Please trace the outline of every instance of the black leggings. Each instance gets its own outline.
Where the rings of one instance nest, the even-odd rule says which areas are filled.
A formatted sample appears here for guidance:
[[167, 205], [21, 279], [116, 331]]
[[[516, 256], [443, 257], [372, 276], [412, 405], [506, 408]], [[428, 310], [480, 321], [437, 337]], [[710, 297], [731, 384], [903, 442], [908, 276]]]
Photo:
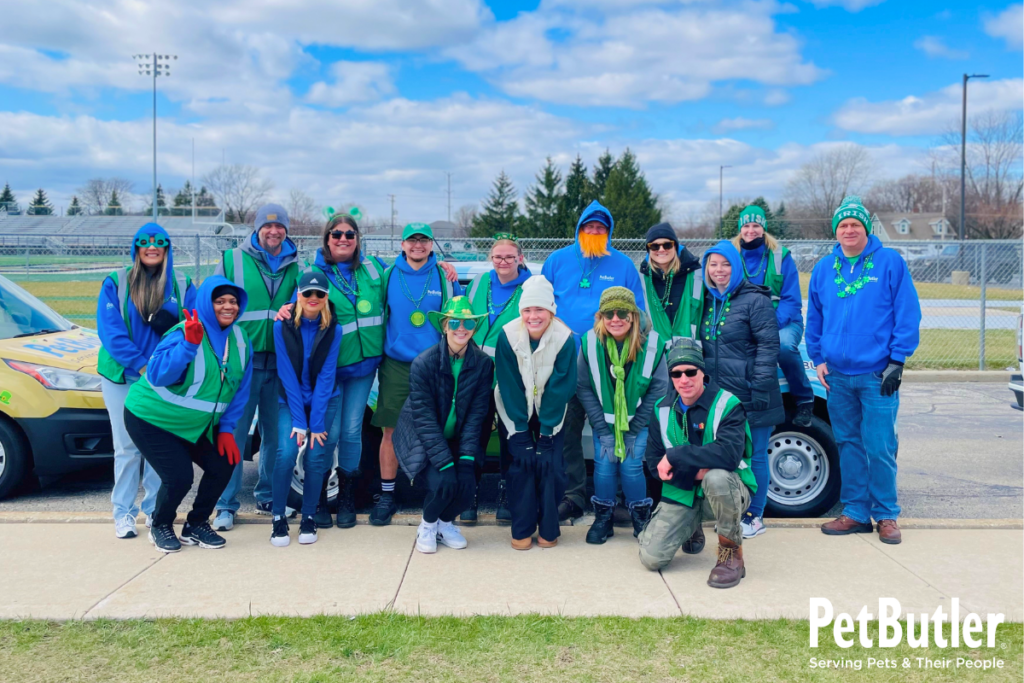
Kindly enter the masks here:
[[[490, 419], [485, 420], [481, 433], [481, 451], [482, 457], [478, 460], [481, 464], [485, 462], [488, 445], [493, 431], [493, 426], [496, 421], [501, 427], [501, 417], [497, 415], [493, 390], [490, 395], [489, 413]], [[499, 464], [500, 476], [502, 480], [507, 480], [508, 471], [511, 464], [511, 456], [508, 450], [506, 438], [499, 438]], [[477, 484], [481, 482], [482, 475], [482, 466], [478, 466], [475, 471]]]
[[[430, 524], [440, 519], [445, 522], [451, 522], [461, 513], [472, 506], [475, 490], [468, 490], [461, 486], [457, 487], [454, 495], [448, 498], [441, 498], [438, 494], [438, 488], [441, 478], [441, 474], [438, 469], [428, 462], [423, 472], [427, 493], [423, 505], [423, 519]], [[448, 441], [453, 453], [457, 453], [457, 441]]]
[[156, 500], [152, 524], [160, 526], [173, 524], [178, 507], [192, 487], [194, 471], [193, 462], [203, 470], [195, 501], [186, 519], [191, 526], [208, 521], [220, 496], [226, 487], [234, 471], [234, 466], [229, 464], [227, 458], [219, 455], [214, 445], [205, 435], [193, 444], [136, 416], [125, 407], [124, 416], [126, 429], [144, 458], [153, 468], [162, 480]]

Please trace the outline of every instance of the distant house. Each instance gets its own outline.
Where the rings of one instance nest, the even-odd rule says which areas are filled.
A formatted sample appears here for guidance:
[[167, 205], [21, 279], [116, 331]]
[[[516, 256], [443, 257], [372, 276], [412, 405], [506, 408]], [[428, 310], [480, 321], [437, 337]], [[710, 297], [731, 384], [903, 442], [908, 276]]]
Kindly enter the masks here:
[[873, 234], [877, 235], [881, 241], [916, 240], [942, 240], [955, 238], [950, 224], [941, 213], [877, 213], [872, 216]]

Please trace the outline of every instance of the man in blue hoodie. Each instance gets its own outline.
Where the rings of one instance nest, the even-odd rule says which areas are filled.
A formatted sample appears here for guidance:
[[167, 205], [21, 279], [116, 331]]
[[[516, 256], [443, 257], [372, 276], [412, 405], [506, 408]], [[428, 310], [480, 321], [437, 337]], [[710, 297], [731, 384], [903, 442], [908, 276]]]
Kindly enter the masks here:
[[394, 496], [398, 465], [392, 439], [399, 415], [409, 394], [409, 375], [412, 362], [419, 354], [439, 343], [441, 334], [427, 323], [427, 312], [441, 310], [445, 302], [463, 292], [460, 283], [448, 281], [433, 252], [433, 237], [431, 227], [423, 223], [410, 223], [402, 230], [402, 252], [384, 275], [382, 287], [385, 331], [384, 357], [378, 370], [378, 400], [371, 424], [382, 429], [383, 435], [380, 448], [381, 492], [370, 514], [370, 523], [376, 526], [388, 525], [397, 509]]
[[[571, 328], [579, 351], [581, 336], [593, 327], [601, 296], [606, 289], [613, 286], [623, 286], [633, 291], [639, 307], [643, 309], [644, 293], [643, 284], [636, 267], [631, 259], [610, 245], [614, 224], [610, 211], [595, 200], [582, 213], [576, 226], [576, 242], [552, 253], [545, 261], [541, 274], [553, 285], [556, 306], [561, 320]], [[586, 413], [578, 399], [574, 396], [568, 404], [564, 428], [564, 456], [568, 481], [565, 497], [559, 505], [559, 520], [564, 521], [582, 516], [586, 498], [586, 472], [582, 446], [582, 434]]]
[[824, 534], [872, 533], [871, 518], [876, 519], [881, 542], [900, 544], [896, 476], [898, 391], [906, 358], [913, 354], [919, 344], [920, 304], [906, 263], [896, 251], [882, 247], [880, 240], [872, 234], [870, 215], [857, 196], [847, 196], [833, 215], [833, 230], [838, 242], [831, 255], [815, 264], [809, 287], [806, 340], [808, 354], [816, 366], [818, 378], [828, 391], [828, 408], [833, 430], [840, 451], [842, 515], [821, 527]]

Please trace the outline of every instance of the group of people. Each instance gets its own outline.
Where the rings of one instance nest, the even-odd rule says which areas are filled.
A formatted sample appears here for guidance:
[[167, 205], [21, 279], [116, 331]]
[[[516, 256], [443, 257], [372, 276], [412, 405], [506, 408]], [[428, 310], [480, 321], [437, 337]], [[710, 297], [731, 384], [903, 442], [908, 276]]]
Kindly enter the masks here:
[[[678, 550], [699, 554], [706, 543], [702, 521], [715, 520], [718, 558], [707, 584], [721, 589], [737, 585], [745, 574], [741, 543], [766, 531], [763, 518], [769, 482], [768, 440], [782, 422], [808, 427], [814, 418], [814, 395], [798, 351], [805, 329], [801, 285], [792, 257], [766, 230], [765, 212], [753, 205], [741, 212], [736, 239], [719, 242], [696, 258], [667, 223], [653, 226], [646, 235], [647, 253], [640, 266], [611, 246], [615, 220], [596, 200], [579, 217], [575, 241], [546, 258], [541, 275], [531, 275], [515, 235], [497, 234], [489, 255], [493, 268], [474, 279], [465, 294], [452, 265], [436, 259], [429, 225], [408, 224], [393, 266], [363, 252], [357, 221], [341, 214], [327, 221], [314, 261], [300, 266], [285, 208], [271, 204], [258, 210], [252, 234], [198, 288], [174, 269], [170, 236], [155, 222], [143, 226], [135, 237], [133, 265], [112, 273], [103, 284], [96, 318], [103, 347], [99, 367], [115, 441], [114, 521], [118, 538], [134, 538], [140, 510], [158, 550], [175, 553], [182, 543], [221, 548], [238, 512], [243, 449], [257, 408], [261, 440], [255, 510], [273, 516], [272, 545], [290, 544], [288, 497], [298, 457], [304, 468], [298, 542], [314, 543], [319, 529], [355, 525], [354, 484], [359, 480], [363, 413], [375, 378], [379, 394], [371, 423], [382, 429], [379, 489], [368, 521], [387, 526], [397, 510], [394, 488], [399, 469], [427, 488], [415, 546], [422, 553], [468, 546], [459, 527], [476, 522], [478, 489], [487, 443], [498, 430], [500, 473], [497, 520], [510, 525], [513, 549], [556, 546], [562, 522], [581, 517], [588, 501], [582, 430], [588, 420], [593, 434], [594, 519], [585, 541], [602, 545], [614, 532], [614, 514], [621, 491], [644, 566], [655, 571], [670, 563]], [[872, 518], [884, 543], [900, 543], [896, 489], [896, 417], [903, 364], [919, 343], [920, 306], [906, 263], [871, 234], [870, 215], [856, 197], [847, 197], [832, 218], [837, 247], [814, 267], [807, 292], [806, 349], [828, 394], [828, 417], [840, 451], [843, 515], [821, 526], [826, 535], [873, 532]], [[193, 484], [193, 462], [204, 471], [180, 535], [172, 527], [178, 507]], [[339, 488], [334, 518], [327, 503], [326, 482], [336, 461]], [[793, 402], [784, 404], [776, 368], [787, 380]], [[146, 495], [136, 503], [140, 477]]]

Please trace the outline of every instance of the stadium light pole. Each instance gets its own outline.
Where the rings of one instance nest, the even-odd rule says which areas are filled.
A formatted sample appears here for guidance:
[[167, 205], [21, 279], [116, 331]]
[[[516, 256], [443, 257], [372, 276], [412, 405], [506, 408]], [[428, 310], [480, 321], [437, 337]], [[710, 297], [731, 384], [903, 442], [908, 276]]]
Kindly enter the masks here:
[[[966, 127], [967, 105], [967, 91], [968, 81], [972, 78], [988, 78], [988, 75], [976, 74], [963, 74], [962, 97], [962, 123], [960, 193], [959, 241], [963, 242], [965, 238], [965, 180], [966, 158]], [[963, 248], [961, 245], [960, 251], [962, 255]]]
[[155, 54], [139, 54], [133, 55], [133, 59], [137, 62], [139, 75], [152, 76], [153, 104], [153, 176], [152, 215], [155, 221], [158, 217], [157, 172], [157, 117], [156, 80], [157, 76], [170, 76], [170, 60], [176, 60], [178, 55], [163, 55]]
[[721, 234], [723, 226], [722, 227], [723, 215], [723, 174], [724, 168], [731, 168], [731, 165], [720, 165], [720, 207], [719, 234]]

